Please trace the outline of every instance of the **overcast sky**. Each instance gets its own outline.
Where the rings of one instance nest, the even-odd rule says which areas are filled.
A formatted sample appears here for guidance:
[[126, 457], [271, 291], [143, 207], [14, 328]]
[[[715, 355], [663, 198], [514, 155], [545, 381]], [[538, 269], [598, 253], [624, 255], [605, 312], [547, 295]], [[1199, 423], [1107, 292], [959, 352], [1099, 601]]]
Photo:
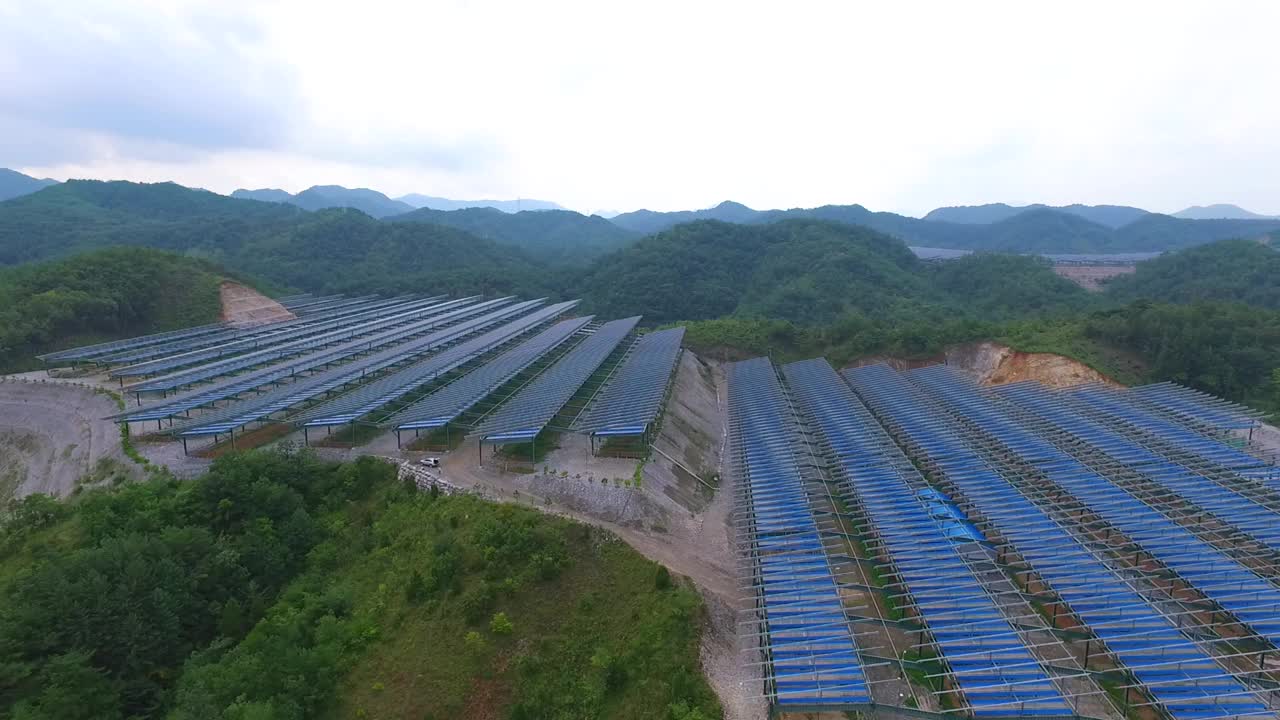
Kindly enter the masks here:
[[921, 214], [936, 206], [988, 202], [1130, 204], [1168, 213], [1196, 203], [1232, 202], [1260, 212], [1280, 214], [1280, 2], [764, 2], [687, 0], [631, 2], [321, 2], [0, 0], [0, 164], [40, 176], [172, 181], [226, 193], [238, 187], [279, 187], [295, 192], [316, 183], [371, 187], [394, 196], [412, 191], [456, 198], [540, 198], [580, 210], [697, 209], [729, 198], [760, 208], [860, 203], [873, 209]]

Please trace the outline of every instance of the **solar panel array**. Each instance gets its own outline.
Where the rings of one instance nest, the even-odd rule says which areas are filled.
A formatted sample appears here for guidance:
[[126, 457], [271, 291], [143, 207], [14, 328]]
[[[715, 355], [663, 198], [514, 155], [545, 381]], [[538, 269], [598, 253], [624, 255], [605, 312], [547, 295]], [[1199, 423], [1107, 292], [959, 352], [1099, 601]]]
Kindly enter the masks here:
[[394, 330], [371, 337], [357, 339], [341, 345], [235, 377], [215, 385], [178, 396], [160, 403], [123, 412], [111, 417], [118, 421], [144, 421], [170, 418], [207, 405], [237, 397], [247, 392], [298, 378], [308, 373], [346, 362], [375, 350], [398, 351], [410, 356], [418, 353], [423, 343], [432, 347], [443, 338], [453, 337], [449, 332], [437, 332], [423, 338], [423, 333], [451, 326], [483, 310], [489, 310], [486, 320], [496, 321], [518, 315], [540, 305], [542, 299], [507, 305], [504, 299], [470, 306], [432, 318], [425, 329], [406, 333], [401, 330]]
[[309, 426], [339, 425], [349, 423], [379, 409], [423, 385], [481, 356], [568, 311], [578, 304], [577, 300], [554, 305], [516, 320], [385, 377], [363, 386], [357, 390], [307, 412], [297, 418], [296, 422]]
[[757, 359], [729, 365], [727, 401], [728, 443], [725, 457], [742, 497], [740, 544], [747, 549], [755, 619], [748, 631], [758, 636], [767, 671], [766, 694], [781, 708], [842, 707], [865, 705], [872, 699], [863, 666], [841, 595], [841, 585], [833, 571], [810, 501], [797, 452], [796, 425], [773, 367], [767, 360]]
[[302, 322], [294, 321], [268, 326], [269, 330], [249, 331], [245, 335], [214, 342], [204, 342], [198, 347], [185, 349], [181, 352], [157, 349], [121, 360], [136, 363], [111, 371], [110, 376], [114, 378], [140, 377], [189, 366], [209, 360], [250, 351], [265, 346], [275, 346], [298, 338], [323, 337], [329, 340], [343, 337], [342, 328], [363, 328], [372, 320], [399, 316], [403, 317], [436, 303], [441, 298], [435, 297], [381, 304], [350, 314], [344, 314], [336, 318]]
[[507, 298], [473, 304], [474, 298], [463, 299], [431, 304], [411, 311], [369, 321], [347, 329], [336, 330], [296, 340], [282, 342], [254, 351], [223, 360], [205, 363], [189, 370], [181, 371], [130, 385], [129, 390], [134, 393], [150, 391], [168, 391], [232, 374], [276, 361], [294, 357], [342, 343], [345, 348], [371, 348], [414, 336], [448, 322], [487, 310], [511, 301]]
[[[1100, 642], [1095, 654], [1108, 652], [1153, 699], [1132, 701], [1133, 705], [1153, 703], [1177, 718], [1222, 717], [1266, 712], [1263, 706], [1232, 673], [1219, 666], [1200, 646], [1192, 617], [1168, 610], [1163, 603], [1145, 596], [1143, 579], [1117, 565], [1112, 557], [1070, 522], [1054, 513], [1062, 499], [1035, 491], [1012, 468], [1002, 467], [981, 450], [978, 436], [964, 421], [975, 417], [948, 413], [946, 404], [925, 390], [947, 393], [965, 385], [962, 380], [923, 372], [912, 377], [916, 385], [883, 365], [845, 372], [852, 385], [918, 459], [934, 467], [938, 477], [967, 504], [970, 514], [998, 540], [1000, 554], [1022, 558], [1015, 566], [1039, 575], [1042, 595], [1050, 593], [1062, 601], [1054, 610], [1070, 617]], [[1049, 451], [1026, 438], [1010, 437], [1019, 424], [990, 414], [974, 424], [1009, 441], [1002, 446]], [[1058, 457], [1055, 472], [1068, 470], [1070, 462]]]
[[216, 346], [231, 348], [254, 347], [272, 342], [286, 332], [315, 326], [319, 323], [346, 318], [387, 306], [405, 302], [405, 297], [392, 300], [375, 299], [345, 300], [338, 306], [288, 320], [246, 328], [239, 328], [228, 325], [218, 332], [193, 338], [174, 340], [141, 348], [134, 348], [95, 357], [92, 361], [100, 365], [120, 367], [130, 364], [146, 365], [153, 360], [181, 355]]
[[289, 409], [355, 383], [363, 382], [371, 375], [415, 359], [422, 355], [455, 343], [473, 334], [487, 329], [516, 313], [510, 308], [504, 308], [433, 333], [410, 343], [394, 347], [316, 374], [224, 408], [208, 412], [197, 419], [176, 428], [183, 437], [224, 434], [252, 422], [263, 420], [280, 411]]
[[1016, 713], [1020, 715], [1069, 715], [1072, 710], [1025, 642], [1013, 620], [1002, 611], [997, 592], [986, 585], [979, 574], [991, 571], [981, 536], [960, 517], [946, 497], [930, 486], [824, 359], [787, 365], [784, 369], [788, 383], [808, 417], [816, 423], [849, 494], [865, 510], [867, 523], [882, 546], [893, 577], [901, 579], [894, 589], [909, 598], [907, 602], [932, 637], [930, 644], [946, 667], [954, 688], [941, 691], [948, 703], [961, 705], [978, 717]]
[[482, 435], [483, 441], [491, 443], [512, 443], [533, 440], [603, 363], [637, 324], [640, 316], [605, 322], [594, 333], [519, 391], [477, 429]]
[[577, 430], [599, 436], [643, 434], [658, 415], [679, 354], [685, 330], [681, 327], [646, 334], [637, 341], [622, 364], [575, 426]]
[[[836, 594], [866, 592], [860, 581], [906, 615], [885, 624], [914, 638], [909, 648], [861, 655], [864, 670], [895, 659], [905, 667], [928, 657], [934, 664], [917, 668], [913, 684], [931, 689], [936, 709], [979, 717], [1106, 716], [1145, 713], [1172, 718], [1277, 717], [1280, 681], [1280, 490], [1271, 458], [1242, 445], [1239, 434], [1257, 420], [1250, 411], [1170, 384], [1127, 390], [1095, 386], [1056, 390], [1028, 382], [988, 390], [942, 365], [902, 373], [880, 364], [836, 373], [822, 360], [783, 366], [781, 384], [767, 359], [730, 365], [728, 475], [739, 483], [747, 522], [738, 524], [757, 590], [768, 586], [758, 535], [794, 521], [809, 529], [808, 557], [776, 561], [815, 572]], [[827, 617], [841, 647], [868, 648], [875, 606], [846, 604]], [[882, 683], [899, 682], [902, 674], [865, 674], [862, 696], [790, 699], [805, 709], [859, 709]], [[782, 505], [759, 503], [763, 464], [785, 468], [768, 476], [787, 478]], [[768, 595], [757, 596], [758, 625], [747, 626], [768, 658], [778, 640], [768, 627]], [[863, 556], [858, 571], [832, 572], [834, 553]], [[747, 406], [772, 407], [751, 432], [744, 432]], [[755, 513], [785, 508], [784, 524], [754, 524]], [[769, 693], [783, 711], [789, 699], [774, 687]]]
[[591, 322], [593, 315], [560, 322], [438, 390], [412, 404], [381, 423], [385, 427], [394, 427], [397, 431], [441, 428], [453, 422], [488, 396], [556, 348], [562, 345]]

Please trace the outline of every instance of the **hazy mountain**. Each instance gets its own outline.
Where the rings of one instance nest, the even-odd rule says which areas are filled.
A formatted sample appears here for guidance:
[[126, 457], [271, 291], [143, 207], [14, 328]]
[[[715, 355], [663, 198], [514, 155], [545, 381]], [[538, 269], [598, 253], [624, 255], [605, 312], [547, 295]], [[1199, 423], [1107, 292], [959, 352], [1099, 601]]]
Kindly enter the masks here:
[[445, 211], [472, 208], [492, 208], [508, 213], [514, 213], [524, 211], [565, 210], [559, 204], [550, 201], [531, 199], [507, 200], [458, 200], [412, 193], [395, 199], [414, 208], [426, 208]]
[[215, 257], [251, 237], [278, 231], [306, 216], [307, 212], [290, 205], [235, 199], [210, 192], [194, 190], [172, 183], [145, 184], [117, 181], [70, 180], [0, 204], [0, 265], [57, 257], [115, 245], [137, 245]]
[[530, 256], [565, 265], [580, 265], [631, 242], [637, 235], [600, 217], [588, 216], [565, 210], [547, 210], [509, 213], [486, 207], [447, 211], [424, 208], [401, 215], [386, 218], [385, 222], [416, 222], [443, 225], [467, 231], [482, 238], [491, 239], [501, 244], [519, 247], [526, 251]]
[[1146, 210], [1134, 207], [1107, 205], [1092, 206], [1077, 204], [1056, 207], [1042, 204], [1035, 204], [1024, 206], [1012, 206], [1001, 203], [973, 206], [959, 206], [938, 208], [927, 214], [923, 220], [963, 224], [989, 224], [1003, 221], [1030, 210], [1038, 210], [1049, 209], [1077, 216], [1089, 221], [1112, 228], [1118, 228], [1149, 214]]
[[357, 209], [375, 218], [379, 218], [411, 211], [413, 208], [405, 203], [394, 200], [379, 192], [364, 188], [349, 189], [341, 186], [314, 186], [294, 196], [291, 202], [305, 209], [312, 210], [339, 207], [345, 207]]
[[621, 227], [644, 234], [654, 233], [677, 224], [699, 220], [716, 220], [735, 223], [747, 223], [759, 221], [764, 213], [732, 201], [725, 201], [712, 208], [692, 211], [658, 212], [643, 209], [614, 216], [610, 221]]
[[57, 184], [57, 180], [47, 179], [37, 179], [7, 168], [0, 168], [0, 201], [7, 200], [36, 192], [48, 186]]
[[318, 210], [330, 208], [354, 208], [376, 218], [405, 213], [415, 209], [408, 204], [391, 199], [381, 192], [363, 188], [351, 189], [336, 185], [314, 186], [295, 195], [279, 189], [235, 190], [230, 197], [270, 202], [289, 203], [307, 210]]
[[231, 193], [231, 197], [239, 199], [247, 199], [268, 202], [279, 202], [284, 203], [291, 202], [294, 196], [285, 190], [264, 188], [254, 190], [242, 189], [238, 189]]
[[1268, 216], [1255, 213], [1233, 204], [1213, 204], [1205, 206], [1193, 206], [1173, 214], [1172, 217], [1195, 220], [1218, 219], [1245, 220], [1259, 220], [1274, 219], [1280, 216]]
[[[1187, 220], [1122, 206], [1015, 207], [995, 204], [978, 208], [944, 208], [929, 215], [1000, 218], [987, 223], [940, 221], [936, 219], [919, 219], [887, 212], [873, 212], [860, 205], [839, 205], [783, 210], [756, 211], [737, 203], [726, 202], [714, 208], [696, 211], [656, 212], [644, 210], [615, 217], [613, 223], [648, 235], [691, 220], [710, 219], [741, 223], [758, 223], [797, 218], [819, 219], [869, 227], [917, 246], [953, 249], [1048, 253], [1113, 253], [1163, 251], [1230, 238], [1259, 238], [1280, 232], [1280, 220]], [[1088, 214], [1106, 221], [1090, 220]]]

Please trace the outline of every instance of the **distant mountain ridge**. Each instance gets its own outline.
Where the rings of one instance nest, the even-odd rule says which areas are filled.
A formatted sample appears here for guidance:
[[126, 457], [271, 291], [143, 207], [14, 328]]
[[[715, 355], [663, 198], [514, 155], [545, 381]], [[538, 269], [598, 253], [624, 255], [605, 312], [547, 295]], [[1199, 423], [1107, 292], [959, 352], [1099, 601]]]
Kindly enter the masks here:
[[59, 182], [50, 178], [38, 179], [7, 168], [0, 168], [0, 202], [33, 193], [51, 185], [55, 185]]
[[1196, 220], [1203, 219], [1261, 220], [1276, 219], [1280, 217], [1263, 215], [1250, 211], [1233, 204], [1213, 204], [1205, 206], [1192, 206], [1173, 214], [1173, 217]]
[[1077, 216], [1089, 221], [1112, 228], [1118, 228], [1151, 213], [1146, 210], [1134, 207], [1109, 205], [1092, 206], [1077, 204], [1056, 207], [1038, 203], [1024, 206], [1012, 206], [1002, 203], [974, 206], [959, 206], [938, 208], [925, 215], [923, 220], [969, 224], [990, 224], [1008, 219], [1028, 211], [1048, 209]]
[[487, 207], [475, 207], [448, 211], [423, 208], [384, 219], [389, 223], [430, 223], [459, 229], [504, 245], [519, 247], [532, 257], [567, 266], [583, 265], [595, 258], [628, 244], [639, 235], [598, 216], [586, 216], [569, 210], [545, 210], [510, 213]]
[[391, 199], [381, 192], [365, 188], [351, 189], [336, 185], [316, 185], [295, 195], [276, 189], [264, 189], [252, 190], [238, 189], [231, 194], [232, 198], [287, 203], [312, 211], [330, 208], [353, 208], [359, 210], [372, 217], [380, 218], [412, 211], [413, 207], [405, 203]]
[[507, 213], [514, 213], [528, 211], [565, 210], [561, 205], [551, 201], [532, 199], [504, 200], [458, 200], [415, 193], [411, 193], [396, 198], [396, 200], [418, 209], [424, 208], [447, 211], [474, 208], [492, 208]]
[[[1106, 253], [1161, 252], [1229, 238], [1280, 238], [1280, 218], [1263, 220], [1188, 220], [1121, 206], [1067, 206], [1077, 212], [1047, 206], [1018, 208], [1005, 205], [983, 206], [978, 214], [1002, 218], [989, 223], [940, 221], [872, 211], [860, 205], [831, 205], [814, 208], [758, 211], [736, 202], [726, 201], [712, 208], [694, 211], [658, 212], [642, 210], [613, 217], [614, 224], [644, 234], [652, 234], [686, 222], [709, 219], [746, 224], [764, 223], [793, 218], [812, 218], [865, 226], [901, 239], [911, 245], [936, 248], [1023, 253]], [[1089, 220], [1080, 213], [1095, 214], [1113, 224], [1134, 215], [1134, 219], [1118, 226]], [[973, 217], [972, 209], [959, 208], [961, 216]]]

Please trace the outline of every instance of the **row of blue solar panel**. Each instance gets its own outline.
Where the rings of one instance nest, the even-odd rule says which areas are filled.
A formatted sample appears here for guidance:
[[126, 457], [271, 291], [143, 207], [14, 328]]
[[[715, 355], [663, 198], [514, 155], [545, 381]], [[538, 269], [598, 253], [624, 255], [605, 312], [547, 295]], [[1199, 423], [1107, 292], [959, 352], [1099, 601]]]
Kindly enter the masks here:
[[575, 426], [577, 430], [600, 436], [642, 434], [658, 415], [680, 351], [685, 329], [681, 327], [646, 334], [636, 342], [623, 362]]
[[489, 319], [511, 317], [534, 308], [543, 301], [536, 300], [507, 306], [504, 302], [484, 303], [455, 310], [427, 321], [428, 326], [405, 336], [400, 330], [392, 330], [370, 338], [363, 338], [239, 376], [207, 388], [199, 389], [159, 403], [121, 413], [112, 418], [123, 421], [155, 420], [173, 417], [217, 402], [234, 398], [244, 393], [291, 380], [309, 373], [345, 363], [375, 351], [385, 352], [397, 350], [410, 354], [418, 352], [420, 343], [433, 344], [441, 337], [451, 337], [444, 330], [485, 310], [491, 311]]
[[177, 428], [182, 436], [216, 435], [240, 428], [248, 423], [265, 419], [277, 412], [288, 409], [365, 380], [371, 375], [413, 361], [421, 356], [459, 342], [474, 334], [490, 328], [529, 308], [514, 309], [507, 307], [463, 322], [402, 345], [396, 346], [330, 369], [221, 409], [215, 410]]
[[561, 346], [590, 323], [593, 315], [563, 321], [514, 347], [444, 387], [419, 400], [382, 422], [383, 427], [394, 427], [398, 430], [428, 430], [446, 426], [557, 347]]
[[100, 365], [118, 367], [133, 364], [143, 364], [151, 360], [177, 355], [205, 348], [226, 344], [236, 347], [248, 345], [293, 329], [309, 327], [321, 322], [344, 317], [397, 302], [403, 302], [404, 298], [389, 300], [373, 298], [358, 298], [342, 301], [333, 307], [298, 316], [292, 319], [250, 327], [225, 326], [221, 331], [196, 337], [165, 342], [94, 357], [93, 362]]
[[1016, 712], [1019, 716], [1071, 714], [1072, 709], [979, 577], [974, 562], [990, 564], [978, 534], [944, 494], [932, 488], [824, 359], [786, 365], [784, 373], [802, 408], [818, 428], [851, 497], [863, 510], [897, 582], [890, 588], [914, 610], [932, 638], [931, 644], [956, 687], [942, 690], [977, 717], [1009, 715]]
[[480, 357], [566, 312], [576, 306], [579, 301], [570, 301], [554, 305], [518, 319], [368, 384], [353, 392], [318, 407], [297, 418], [296, 422], [310, 426], [338, 425], [351, 422], [377, 410], [447, 373]]
[[768, 693], [780, 707], [849, 707], [870, 703], [871, 692], [841, 595], [840, 584], [832, 569], [795, 454], [794, 419], [788, 418], [788, 404], [770, 361], [759, 359], [732, 364], [728, 371], [728, 458], [744, 500], [744, 520], [740, 523], [753, 569], [751, 581], [756, 591], [760, 638], [769, 673]]
[[[934, 404], [939, 397], [952, 412], [1005, 441], [1005, 447], [1035, 448], [1035, 443], [1009, 435], [1017, 428], [1006, 420], [983, 412], [963, 381], [942, 371], [930, 370], [912, 374], [912, 384], [884, 365], [845, 372], [852, 385], [918, 458], [935, 466], [945, 482], [950, 483], [988, 527], [1005, 540], [1001, 551], [1020, 555], [1056, 595], [1066, 601], [1064, 609], [1104, 643], [1102, 650], [1117, 658], [1168, 713], [1180, 718], [1224, 717], [1267, 712], [1254, 695], [1199, 648], [1197, 635], [1180, 631], [1191, 624], [1182, 615], [1169, 616], [1160, 604], [1150, 603], [1135, 590], [1133, 578], [1112, 568], [1098, 551], [1036, 505], [1047, 499], [1030, 495], [1003, 476], [971, 445], [974, 433]], [[924, 388], [935, 394], [926, 397]]]
[[200, 347], [185, 348], [180, 352], [158, 349], [145, 351], [143, 355], [127, 360], [135, 363], [111, 371], [110, 376], [116, 378], [149, 376], [198, 364], [206, 361], [247, 352], [301, 338], [315, 336], [344, 328], [359, 327], [371, 320], [408, 312], [439, 302], [441, 296], [431, 298], [380, 302], [370, 307], [362, 307], [359, 312], [344, 312], [335, 317], [327, 316], [311, 320], [275, 324], [260, 331], [247, 331], [246, 335], [219, 341], [201, 343]]
[[495, 414], [484, 420], [478, 429], [485, 443], [514, 443], [530, 441], [536, 437], [603, 363], [641, 319], [637, 316], [604, 323], [589, 337], [567, 353], [545, 372], [539, 375], [502, 405]]
[[133, 393], [159, 391], [166, 392], [310, 353], [316, 353], [340, 343], [342, 348], [354, 349], [362, 347], [370, 349], [413, 337], [447, 322], [509, 302], [507, 298], [473, 305], [474, 297], [431, 304], [407, 312], [369, 320], [362, 324], [280, 343], [225, 359], [204, 363], [191, 369], [176, 372], [128, 386]]

